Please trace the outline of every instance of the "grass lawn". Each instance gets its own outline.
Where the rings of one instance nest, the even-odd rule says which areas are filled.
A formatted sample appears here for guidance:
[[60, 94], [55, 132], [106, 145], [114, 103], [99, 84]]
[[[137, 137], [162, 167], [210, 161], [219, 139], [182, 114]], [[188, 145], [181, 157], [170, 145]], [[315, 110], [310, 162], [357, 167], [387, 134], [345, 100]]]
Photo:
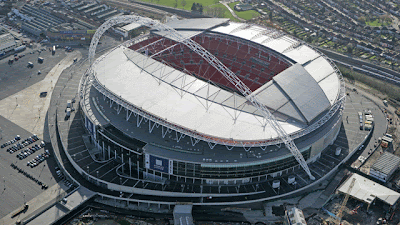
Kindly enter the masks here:
[[366, 25], [373, 26], [373, 27], [377, 27], [382, 25], [377, 18], [376, 20], [372, 21], [366, 21]]
[[252, 19], [252, 18], [260, 16], [260, 15], [257, 11], [253, 10], [251, 10], [239, 12], [233, 9], [235, 5], [241, 3], [239, 2], [232, 2], [234, 3], [230, 3], [229, 6], [232, 9], [235, 11], [236, 15], [243, 19], [248, 20]]
[[333, 46], [335, 44], [331, 41], [328, 41], [326, 44], [330, 46]]
[[[183, 8], [187, 10], [191, 10], [191, 8], [194, 2], [199, 3], [203, 5], [204, 10], [207, 6], [215, 8], [216, 7], [220, 8], [224, 10], [224, 18], [228, 18], [232, 21], [234, 21], [238, 22], [239, 20], [233, 17], [231, 13], [229, 11], [224, 5], [220, 4], [218, 0], [186, 0], [186, 4], [184, 8], [182, 5], [182, 0], [178, 0], [177, 2], [178, 4], [177, 8], [183, 9], [181, 8]], [[173, 7], [176, 2], [175, 0], [139, 0], [137, 1], [147, 2], [155, 4]], [[256, 11], [250, 10], [254, 12]]]
[[220, 4], [211, 5], [208, 7], [217, 8], [215, 7], [221, 8], [224, 12], [224, 18], [228, 18], [232, 21], [240, 22], [239, 21], [239, 20], [234, 17], [233, 16], [227, 8], [223, 5], [219, 3]]
[[[187, 10], [191, 10], [191, 8], [194, 2], [199, 3], [201, 3], [203, 6], [204, 7], [211, 5], [217, 4], [220, 2], [217, 0], [185, 0], [186, 2], [186, 4], [184, 8], [182, 5], [182, 0], [178, 0], [177, 3], [177, 8], [183, 9], [181, 8], [183, 8]], [[174, 7], [176, 1], [174, 0], [139, 0], [137, 1], [147, 2], [155, 4], [163, 5], [165, 6]]]

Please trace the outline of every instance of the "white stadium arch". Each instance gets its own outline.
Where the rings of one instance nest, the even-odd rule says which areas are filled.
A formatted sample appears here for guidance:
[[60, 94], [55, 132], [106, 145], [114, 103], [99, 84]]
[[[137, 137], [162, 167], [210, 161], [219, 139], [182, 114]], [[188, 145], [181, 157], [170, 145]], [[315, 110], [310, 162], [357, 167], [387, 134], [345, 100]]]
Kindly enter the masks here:
[[92, 39], [89, 50], [89, 61], [91, 66], [93, 64], [95, 55], [96, 48], [102, 35], [110, 28], [115, 25], [123, 23], [137, 23], [143, 26], [146, 26], [159, 31], [166, 32], [169, 36], [182, 43], [202, 57], [205, 60], [216, 69], [240, 91], [242, 95], [258, 109], [263, 115], [265, 119], [277, 133], [279, 137], [308, 175], [311, 180], [316, 179], [311, 173], [306, 162], [290, 136], [286, 132], [267, 108], [267, 107], [259, 102], [256, 96], [251, 95], [252, 91], [228, 68], [213, 55], [201, 46], [189, 38], [186, 38], [172, 28], [152, 19], [133, 15], [126, 15], [124, 16], [119, 16], [111, 18], [101, 25], [96, 31]]

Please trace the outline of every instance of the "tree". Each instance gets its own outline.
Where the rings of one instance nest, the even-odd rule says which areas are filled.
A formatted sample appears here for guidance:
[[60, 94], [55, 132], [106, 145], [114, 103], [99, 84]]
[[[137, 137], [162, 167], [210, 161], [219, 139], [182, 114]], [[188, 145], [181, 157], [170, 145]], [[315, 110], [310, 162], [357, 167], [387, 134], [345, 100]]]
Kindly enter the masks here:
[[366, 17], [364, 16], [360, 16], [358, 19], [359, 22], [365, 24], [366, 20]]
[[347, 53], [351, 53], [350, 54], [353, 52], [353, 48], [351, 47], [347, 47]]
[[175, 0], [174, 4], [173, 5], [174, 8], [177, 8], [178, 4], [178, 0]]
[[269, 19], [272, 20], [273, 18], [273, 14], [271, 10], [269, 13]]
[[380, 40], [380, 38], [379, 37], [375, 37], [373, 40], [374, 45], [375, 44], [379, 44]]
[[[220, 18], [224, 17], [224, 13], [225, 13], [224, 9], [220, 7], [205, 7], [204, 14], [205, 15], [212, 17], [216, 17]], [[202, 6], [201, 9], [202, 10], [203, 10]]]
[[380, 22], [385, 25], [391, 22], [392, 20], [390, 16], [391, 15], [385, 14], [380, 16], [379, 15]]
[[306, 42], [311, 43], [313, 39], [311, 38], [313, 37], [309, 36], [306, 38]]
[[194, 2], [191, 8], [192, 11], [197, 11], [195, 12], [203, 13], [203, 6], [199, 3]]
[[187, 2], [184, 0], [182, 0], [181, 3], [182, 7], [184, 8], [186, 6]]
[[347, 46], [347, 53], [351, 53], [349, 54], [353, 53], [354, 47], [352, 43], [349, 43]]

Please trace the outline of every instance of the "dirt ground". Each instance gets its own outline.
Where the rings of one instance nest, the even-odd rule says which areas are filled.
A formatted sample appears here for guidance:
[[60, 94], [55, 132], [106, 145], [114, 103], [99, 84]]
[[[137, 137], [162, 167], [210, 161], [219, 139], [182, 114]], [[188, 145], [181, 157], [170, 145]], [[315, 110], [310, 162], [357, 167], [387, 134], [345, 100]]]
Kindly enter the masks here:
[[[367, 205], [359, 202], [359, 200], [349, 199], [346, 206], [343, 211], [342, 217], [342, 221], [341, 221], [343, 225], [373, 225], [377, 224], [378, 219], [386, 217], [386, 213], [389, 209], [389, 207], [383, 203], [379, 202], [376, 202], [375, 205], [371, 205], [369, 210], [367, 213]], [[334, 221], [326, 212], [321, 211], [312, 217], [308, 219], [307, 224], [310, 225], [317, 225], [324, 224], [324, 221]], [[339, 210], [344, 197], [342, 194], [341, 196], [334, 198], [331, 202], [326, 205], [326, 209], [333, 214], [337, 214], [338, 210]], [[395, 225], [400, 223], [400, 211], [396, 210], [391, 220], [387, 223]]]

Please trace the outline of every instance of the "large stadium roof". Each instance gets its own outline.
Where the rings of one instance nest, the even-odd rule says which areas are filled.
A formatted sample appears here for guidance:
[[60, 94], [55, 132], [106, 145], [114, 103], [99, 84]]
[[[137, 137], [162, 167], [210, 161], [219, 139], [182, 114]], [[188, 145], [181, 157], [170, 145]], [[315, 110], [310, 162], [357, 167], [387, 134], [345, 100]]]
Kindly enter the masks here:
[[279, 35], [275, 38], [271, 38], [271, 35], [265, 35], [267, 28], [256, 25], [252, 25], [230, 22], [229, 25], [217, 27], [211, 30], [215, 32], [238, 37], [258, 43], [286, 56], [287, 57], [302, 65], [307, 72], [312, 76], [324, 92], [330, 103], [332, 104], [336, 101], [339, 94], [340, 84], [339, 78], [331, 64], [319, 53], [307, 45], [302, 44], [297, 47], [298, 41], [287, 35]]
[[293, 118], [306, 123], [310, 122], [329, 107], [330, 105], [329, 101], [319, 85], [303, 67], [299, 64], [296, 64], [285, 70], [273, 78], [274, 79], [254, 92], [253, 95], [257, 96], [260, 102], [272, 109], [279, 111]]
[[[98, 81], [117, 96], [142, 109], [169, 122], [210, 136], [238, 140], [263, 140], [277, 137], [275, 130], [265, 124], [261, 115], [244, 97], [220, 88], [197, 78], [170, 67], [160, 70], [162, 63], [125, 47], [121, 46], [105, 55], [103, 59], [94, 66]], [[264, 35], [258, 35], [267, 29], [252, 25], [233, 23], [228, 25], [218, 26], [211, 31], [234, 36], [260, 43], [265, 46], [288, 57], [296, 63], [276, 76], [271, 80], [253, 93], [268, 107], [289, 134], [304, 128], [332, 106], [337, 99], [340, 87], [339, 78], [331, 64], [317, 52], [305, 45], [301, 45], [291, 48], [297, 41], [287, 36], [283, 36], [267, 41]], [[205, 27], [192, 30], [210, 29], [210, 25]], [[184, 27], [176, 21], [175, 27]], [[184, 28], [185, 32], [190, 28]]]

